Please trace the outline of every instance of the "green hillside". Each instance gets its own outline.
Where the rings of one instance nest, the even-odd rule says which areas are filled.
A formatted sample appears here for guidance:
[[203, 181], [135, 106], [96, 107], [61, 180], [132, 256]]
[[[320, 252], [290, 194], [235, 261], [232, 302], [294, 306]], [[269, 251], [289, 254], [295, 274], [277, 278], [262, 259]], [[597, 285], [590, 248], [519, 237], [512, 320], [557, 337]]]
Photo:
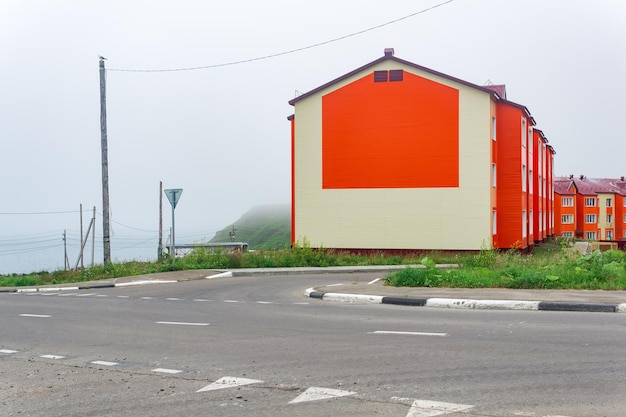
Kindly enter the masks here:
[[217, 232], [214, 238], [210, 240], [211, 243], [218, 242], [227, 242], [231, 241], [230, 234], [234, 226], [235, 234], [234, 241], [248, 243], [251, 250], [283, 249], [290, 246], [291, 232], [291, 218], [290, 207], [287, 203], [278, 205], [267, 205], [254, 207], [247, 212], [239, 219], [234, 223]]

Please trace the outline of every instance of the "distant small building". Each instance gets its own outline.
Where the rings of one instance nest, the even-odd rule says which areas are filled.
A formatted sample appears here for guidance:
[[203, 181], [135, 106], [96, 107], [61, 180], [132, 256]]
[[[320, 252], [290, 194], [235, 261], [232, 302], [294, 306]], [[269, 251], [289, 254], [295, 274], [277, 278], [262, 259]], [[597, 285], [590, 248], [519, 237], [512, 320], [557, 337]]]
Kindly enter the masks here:
[[483, 248], [528, 248], [554, 233], [554, 204], [552, 194], [554, 151], [526, 107], [507, 100], [505, 85], [479, 86], [395, 57], [393, 49], [387, 48], [383, 56], [290, 101], [295, 113], [290, 117], [292, 149], [292, 243], [306, 239], [314, 247], [354, 250], [406, 251], [417, 250], [479, 250]]
[[588, 178], [583, 175], [576, 177], [571, 175], [567, 177], [559, 177], [555, 179], [555, 210], [557, 214], [555, 226], [555, 235], [564, 237], [591, 240], [609, 240], [626, 239], [626, 182], [624, 177], [616, 178]]

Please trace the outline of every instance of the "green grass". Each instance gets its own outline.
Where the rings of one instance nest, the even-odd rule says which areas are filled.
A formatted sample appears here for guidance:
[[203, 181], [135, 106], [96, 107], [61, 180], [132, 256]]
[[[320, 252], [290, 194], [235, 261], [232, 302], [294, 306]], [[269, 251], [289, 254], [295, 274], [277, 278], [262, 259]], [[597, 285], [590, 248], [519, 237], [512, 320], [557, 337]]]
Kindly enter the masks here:
[[[215, 252], [201, 248], [182, 258], [172, 259], [164, 258], [155, 262], [127, 262], [72, 271], [38, 272], [30, 274], [0, 276], [0, 286], [7, 287], [30, 286], [90, 281], [178, 270], [295, 267], [316, 267], [370, 265], [407, 265], [406, 269], [390, 274], [386, 277], [386, 285], [418, 287], [509, 288], [530, 289], [589, 289], [626, 290], [626, 252], [614, 250], [605, 252], [597, 251], [591, 254], [582, 256], [557, 244], [542, 246], [529, 255], [524, 255], [515, 251], [501, 252], [486, 250], [473, 254], [451, 254], [443, 252], [432, 252], [422, 257], [410, 257], [388, 256], [382, 253], [368, 256], [361, 256], [339, 251], [312, 249], [306, 241], [289, 249], [237, 253]], [[459, 268], [439, 269], [435, 264], [459, 264]], [[422, 264], [419, 268], [409, 266]]]
[[426, 287], [500, 288], [531, 289], [555, 289], [626, 290], [626, 253], [618, 250], [603, 252], [597, 251], [587, 255], [580, 255], [565, 249], [556, 248], [530, 255], [521, 255], [515, 252], [499, 253], [492, 251], [482, 251], [478, 254], [466, 257], [461, 263], [458, 269], [439, 269], [425, 263], [425, 268], [409, 268], [389, 275], [386, 279], [388, 285], [397, 286]]

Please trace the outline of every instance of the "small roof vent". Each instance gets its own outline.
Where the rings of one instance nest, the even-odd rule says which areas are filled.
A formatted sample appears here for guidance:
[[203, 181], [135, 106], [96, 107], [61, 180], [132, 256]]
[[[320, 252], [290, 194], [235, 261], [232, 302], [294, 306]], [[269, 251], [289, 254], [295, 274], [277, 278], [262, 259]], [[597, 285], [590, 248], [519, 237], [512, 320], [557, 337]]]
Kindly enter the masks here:
[[395, 48], [385, 48], [384, 51], [384, 55], [387, 56], [393, 56], [395, 52], [394, 49]]

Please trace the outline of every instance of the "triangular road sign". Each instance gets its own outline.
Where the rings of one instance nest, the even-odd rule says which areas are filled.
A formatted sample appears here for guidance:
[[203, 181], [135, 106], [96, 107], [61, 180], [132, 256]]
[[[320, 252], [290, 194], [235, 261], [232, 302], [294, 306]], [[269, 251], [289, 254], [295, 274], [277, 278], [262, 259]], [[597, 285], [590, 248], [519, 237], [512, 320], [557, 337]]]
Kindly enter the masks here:
[[164, 192], [166, 195], [173, 209], [175, 209], [180, 197], [183, 191], [183, 189], [165, 189]]

